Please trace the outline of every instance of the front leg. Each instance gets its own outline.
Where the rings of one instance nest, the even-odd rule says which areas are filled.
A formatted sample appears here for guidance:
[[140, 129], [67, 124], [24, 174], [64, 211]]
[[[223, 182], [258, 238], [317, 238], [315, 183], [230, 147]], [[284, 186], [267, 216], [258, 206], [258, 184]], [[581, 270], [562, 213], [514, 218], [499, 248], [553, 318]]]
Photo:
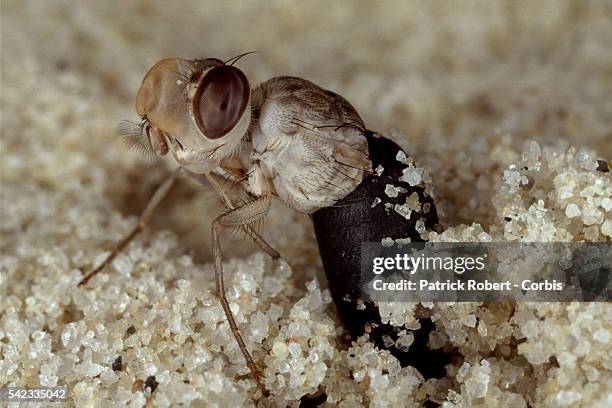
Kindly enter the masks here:
[[135, 237], [142, 232], [149, 222], [155, 210], [167, 194], [174, 183], [178, 175], [183, 172], [183, 168], [178, 168], [168, 177], [164, 181], [157, 189], [141, 214], [137, 223], [126, 237], [117, 243], [115, 247], [112, 251], [100, 265], [83, 277], [77, 286], [82, 287], [88, 283], [90, 279], [100, 272], [114, 260], [128, 245]]
[[262, 374], [255, 364], [248, 350], [247, 349], [230, 308], [225, 291], [223, 275], [222, 254], [219, 235], [220, 231], [227, 228], [233, 228], [246, 227], [266, 216], [270, 208], [271, 201], [270, 197], [261, 197], [237, 207], [217, 217], [212, 223], [212, 248], [215, 272], [215, 279], [217, 296], [220, 301], [233, 334], [243, 354], [253, 377], [265, 397], [268, 393], [264, 386], [261, 382]]

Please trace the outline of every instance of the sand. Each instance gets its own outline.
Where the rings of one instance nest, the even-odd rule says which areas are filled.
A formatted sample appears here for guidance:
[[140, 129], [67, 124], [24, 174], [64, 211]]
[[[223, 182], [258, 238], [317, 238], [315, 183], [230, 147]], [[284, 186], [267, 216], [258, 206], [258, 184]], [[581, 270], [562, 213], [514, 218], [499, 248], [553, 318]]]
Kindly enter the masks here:
[[246, 51], [260, 51], [238, 63], [253, 84], [281, 74], [301, 76], [343, 95], [358, 109], [368, 127], [395, 139], [429, 173], [444, 231], [430, 239], [468, 241], [608, 241], [612, 238], [611, 175], [597, 170], [597, 160], [612, 160], [612, 3], [604, 1], [549, 1], [315, 2], [137, 1], [4, 1], [1, 6], [2, 28], [1, 141], [0, 386], [69, 386], [69, 406], [240, 406], [245, 405], [284, 406], [309, 394], [326, 394], [326, 406], [422, 406], [428, 399], [448, 407], [489, 406], [564, 406], [605, 407], [612, 405], [611, 308], [607, 303], [537, 304], [399, 304], [382, 307], [383, 320], [411, 325], [419, 315], [429, 314], [437, 325], [430, 346], [453, 345], [459, 354], [442, 380], [427, 379], [362, 338], [352, 345], [347, 343], [328, 292], [309, 218], [277, 204], [265, 221], [264, 234], [288, 261], [288, 265], [271, 262], [251, 242], [224, 238], [228, 294], [248, 346], [264, 372], [271, 397], [261, 400], [251, 379], [237, 379], [248, 372], [215, 296], [210, 251], [210, 221], [222, 210], [214, 195], [192, 182], [182, 180], [156, 214], [153, 225], [84, 290], [75, 288], [83, 273], [95, 266], [133, 225], [152, 192], [175, 165], [170, 161], [149, 162], [122, 147], [114, 131], [120, 119], [137, 119], [132, 103], [141, 79], [149, 66], [165, 56], [229, 58]]

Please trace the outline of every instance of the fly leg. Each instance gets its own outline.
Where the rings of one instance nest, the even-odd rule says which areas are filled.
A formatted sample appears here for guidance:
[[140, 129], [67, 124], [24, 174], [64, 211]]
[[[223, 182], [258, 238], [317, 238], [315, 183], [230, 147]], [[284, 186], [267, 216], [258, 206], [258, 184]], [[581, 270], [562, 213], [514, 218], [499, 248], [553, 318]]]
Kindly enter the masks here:
[[130, 232], [129, 234], [120, 241], [118, 243], [113, 250], [100, 265], [83, 277], [78, 286], [82, 287], [87, 284], [90, 279], [101, 271], [113, 261], [128, 245], [139, 233], [141, 233], [148, 223], [155, 210], [167, 194], [171, 187], [174, 183], [178, 174], [182, 171], [180, 167], [172, 173], [157, 189], [141, 214], [137, 224]]
[[[255, 229], [251, 224], [248, 224], [243, 226], [246, 233], [257, 245], [273, 259], [277, 260], [281, 258], [281, 256]], [[210, 184], [217, 193], [221, 200], [228, 210], [233, 210], [235, 207], [215, 178], [213, 174], [207, 172], [206, 178]]]
[[244, 357], [253, 377], [265, 397], [268, 393], [260, 379], [264, 376], [255, 364], [245, 344], [241, 334], [237, 326], [226, 296], [223, 276], [222, 253], [220, 242], [219, 234], [221, 230], [229, 228], [243, 228], [263, 218], [268, 212], [270, 207], [271, 201], [269, 197], [261, 197], [237, 207], [221, 215], [214, 220], [211, 225], [212, 235], [212, 249], [214, 261], [216, 290], [219, 299], [224, 311], [232, 332]]

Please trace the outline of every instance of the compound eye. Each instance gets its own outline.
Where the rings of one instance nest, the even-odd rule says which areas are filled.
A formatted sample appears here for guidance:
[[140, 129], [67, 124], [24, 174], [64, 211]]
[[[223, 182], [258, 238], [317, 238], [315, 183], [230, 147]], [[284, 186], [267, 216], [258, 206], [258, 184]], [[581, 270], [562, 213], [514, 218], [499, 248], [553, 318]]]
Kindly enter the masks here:
[[250, 87], [247, 79], [243, 72], [234, 66], [222, 65], [211, 69], [204, 77], [198, 87], [193, 98], [193, 110], [196, 123], [202, 133], [209, 139], [218, 139], [229, 133], [238, 123], [244, 114], [249, 101]]

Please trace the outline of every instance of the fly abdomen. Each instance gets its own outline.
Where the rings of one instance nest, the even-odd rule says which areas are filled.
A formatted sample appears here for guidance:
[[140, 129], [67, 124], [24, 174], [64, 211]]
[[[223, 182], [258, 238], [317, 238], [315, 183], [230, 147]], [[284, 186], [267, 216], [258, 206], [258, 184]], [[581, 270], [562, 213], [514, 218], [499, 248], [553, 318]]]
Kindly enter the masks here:
[[[417, 342], [419, 335], [426, 337], [432, 326], [431, 322], [421, 318], [421, 323], [427, 333], [415, 333], [415, 341], [408, 352], [389, 346], [389, 338], [395, 341], [401, 328], [381, 323], [380, 316], [376, 305], [372, 303], [363, 303], [361, 291], [361, 244], [365, 242], [380, 242], [386, 238], [396, 239], [409, 238], [413, 242], [424, 242], [417, 228], [417, 220], [423, 219], [425, 228], [432, 231], [438, 221], [433, 201], [422, 184], [414, 186], [399, 180], [407, 166], [396, 158], [401, 148], [389, 139], [367, 132], [369, 155], [375, 172], [366, 177], [354, 191], [334, 206], [323, 208], [313, 214], [313, 222], [323, 264], [329, 283], [329, 288], [341, 319], [353, 337], [369, 332], [372, 340], [381, 348], [387, 348], [405, 365], [418, 366], [417, 355], [423, 351], [418, 349], [425, 346], [427, 339]], [[413, 213], [409, 218], [395, 210], [395, 205], [404, 206], [407, 197], [411, 197], [416, 192], [420, 206], [428, 210]], [[390, 197], [386, 192], [387, 185], [395, 186], [399, 191], [396, 197]], [[436, 376], [441, 373], [423, 373], [427, 368], [418, 367], [424, 376]]]

